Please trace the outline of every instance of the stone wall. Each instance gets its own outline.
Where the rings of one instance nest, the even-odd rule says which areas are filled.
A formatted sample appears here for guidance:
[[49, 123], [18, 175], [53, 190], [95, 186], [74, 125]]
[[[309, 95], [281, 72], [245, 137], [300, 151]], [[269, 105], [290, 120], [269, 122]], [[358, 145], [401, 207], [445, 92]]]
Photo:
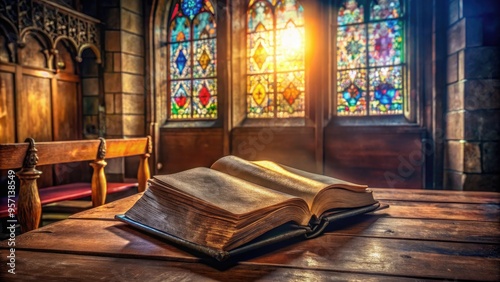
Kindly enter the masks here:
[[457, 190], [496, 190], [498, 186], [500, 167], [498, 167], [500, 132], [500, 38], [498, 31], [500, 26], [499, 9], [500, 2], [496, 0], [451, 0], [449, 4], [448, 49], [447, 72], [447, 91], [445, 115], [446, 126], [445, 131], [446, 140], [445, 147], [445, 188]]

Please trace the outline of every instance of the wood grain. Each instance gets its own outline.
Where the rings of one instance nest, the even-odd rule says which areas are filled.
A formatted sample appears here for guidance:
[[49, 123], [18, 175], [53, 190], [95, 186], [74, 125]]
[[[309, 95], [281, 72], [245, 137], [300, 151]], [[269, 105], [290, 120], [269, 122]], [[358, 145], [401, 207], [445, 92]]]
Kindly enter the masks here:
[[[8, 267], [5, 263], [0, 265], [0, 280], [7, 281], [73, 281], [77, 276], [79, 281], [94, 281], [98, 278], [103, 281], [125, 281], [136, 280], [152, 282], [163, 281], [284, 281], [393, 281], [415, 281], [415, 279], [404, 277], [330, 271], [310, 270], [299, 268], [282, 267], [269, 265], [237, 265], [227, 269], [221, 270], [202, 263], [189, 263], [155, 260], [135, 259], [97, 256], [78, 256], [67, 254], [34, 252], [26, 251], [17, 251], [16, 255], [21, 258], [16, 264], [16, 275], [7, 274]], [[6, 256], [5, 250], [0, 250], [2, 257]]]
[[[496, 244], [483, 244], [400, 239], [339, 235], [328, 233], [314, 239], [288, 242], [269, 247], [259, 251], [250, 253], [240, 258], [242, 265], [261, 265], [282, 266], [318, 270], [322, 270], [430, 278], [436, 278], [453, 279], [477, 280], [480, 272], [480, 280], [489, 281], [497, 281], [500, 277], [498, 271], [500, 264], [500, 246]], [[196, 256], [153, 237], [147, 236], [120, 222], [97, 220], [69, 220], [51, 225], [18, 237], [16, 241], [17, 249], [69, 253], [84, 255], [115, 256], [133, 258], [196, 262], [201, 261]]]

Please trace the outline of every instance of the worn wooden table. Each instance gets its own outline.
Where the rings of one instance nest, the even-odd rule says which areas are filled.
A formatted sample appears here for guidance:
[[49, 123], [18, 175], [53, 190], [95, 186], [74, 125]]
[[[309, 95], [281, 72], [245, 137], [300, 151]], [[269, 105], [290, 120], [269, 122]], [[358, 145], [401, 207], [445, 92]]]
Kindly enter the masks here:
[[15, 249], [15, 275], [8, 273], [9, 266], [5, 262], [10, 252], [6, 241], [1, 242], [0, 280], [76, 281], [154, 281], [177, 280], [192, 281], [215, 280], [229, 281], [256, 280], [295, 280], [299, 281], [346, 280], [420, 281], [425, 280], [467, 280], [500, 281], [500, 193], [381, 189], [373, 189], [377, 199], [390, 205], [390, 208], [339, 223], [329, 228], [323, 236], [309, 240], [295, 240], [246, 255], [239, 263], [215, 264], [201, 260], [187, 251], [140, 232], [113, 219], [114, 215], [125, 212], [141, 195], [135, 195], [113, 203], [77, 214], [66, 220], [52, 224], [17, 237]]

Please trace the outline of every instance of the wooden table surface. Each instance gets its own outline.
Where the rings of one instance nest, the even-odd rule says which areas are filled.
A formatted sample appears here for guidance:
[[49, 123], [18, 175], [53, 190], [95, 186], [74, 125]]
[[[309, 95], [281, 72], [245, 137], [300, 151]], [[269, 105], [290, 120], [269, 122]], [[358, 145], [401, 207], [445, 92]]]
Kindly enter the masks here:
[[287, 281], [360, 280], [408, 281], [443, 280], [451, 281], [460, 280], [500, 281], [500, 193], [394, 189], [374, 189], [375, 198], [390, 205], [389, 208], [338, 223], [332, 226], [320, 237], [308, 240], [294, 240], [247, 254], [240, 261], [227, 264], [219, 264], [204, 260], [159, 239], [142, 233], [125, 224], [113, 219], [115, 214], [124, 213], [141, 195], [136, 195], [74, 215], [69, 219], [58, 222], [16, 237], [16, 275], [9, 274], [5, 259], [10, 254], [6, 241], [0, 242], [0, 281], [24, 281], [28, 280], [49, 281], [203, 281], [211, 280], [224, 281], [283, 280]]

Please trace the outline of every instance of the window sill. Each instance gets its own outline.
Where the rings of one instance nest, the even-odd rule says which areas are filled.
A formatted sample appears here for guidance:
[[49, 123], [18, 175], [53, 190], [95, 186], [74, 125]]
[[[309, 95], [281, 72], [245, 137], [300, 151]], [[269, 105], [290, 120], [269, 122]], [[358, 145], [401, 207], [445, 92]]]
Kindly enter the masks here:
[[247, 118], [241, 122], [237, 127], [251, 128], [254, 127], [313, 127], [314, 123], [310, 120], [306, 118], [293, 118], [279, 119], [275, 118], [265, 119]]
[[185, 120], [183, 121], [168, 121], [164, 123], [161, 127], [162, 128], [211, 128], [215, 128], [222, 127], [222, 123], [221, 120], [195, 120], [197, 121], [189, 120]]
[[357, 117], [347, 116], [334, 116], [327, 125], [331, 126], [347, 127], [368, 126], [375, 126], [379, 127], [394, 126], [417, 126], [417, 123], [409, 122], [402, 114], [397, 116], [375, 116], [369, 117], [361, 116]]

